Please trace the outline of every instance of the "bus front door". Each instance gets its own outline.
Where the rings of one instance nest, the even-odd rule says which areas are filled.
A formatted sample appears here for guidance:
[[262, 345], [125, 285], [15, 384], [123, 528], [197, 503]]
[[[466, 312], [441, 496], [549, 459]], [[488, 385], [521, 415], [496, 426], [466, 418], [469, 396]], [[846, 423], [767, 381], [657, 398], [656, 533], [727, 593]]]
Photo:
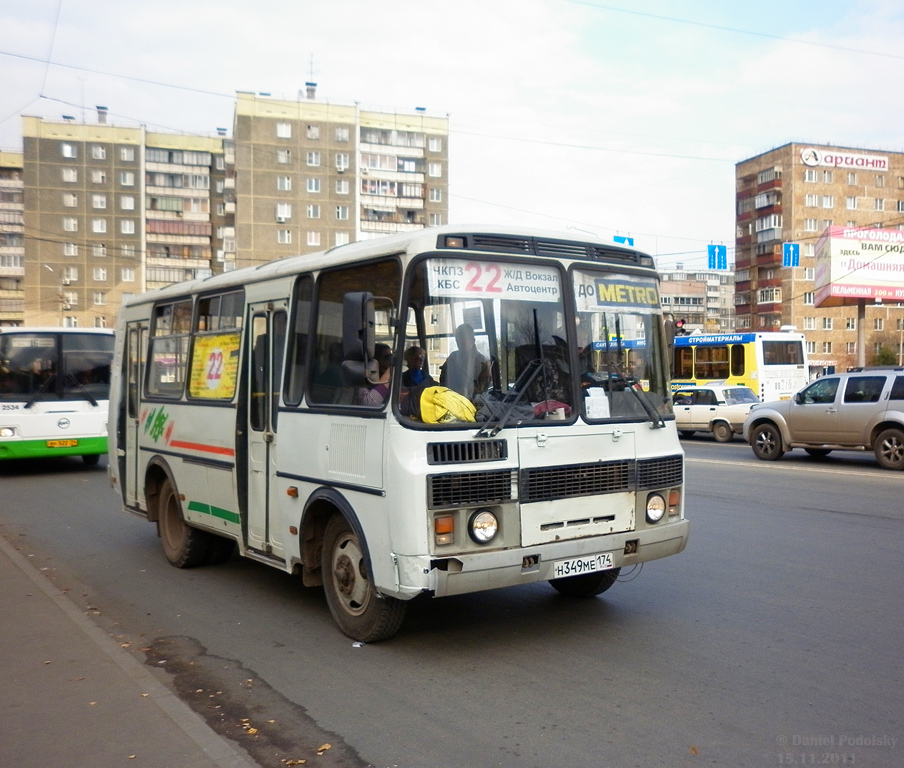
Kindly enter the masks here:
[[285, 301], [254, 304], [250, 306], [250, 354], [248, 358], [248, 462], [248, 547], [278, 557], [282, 556], [284, 546], [280, 526], [270, 524], [278, 509], [274, 479], [276, 470], [278, 409], [280, 397], [287, 318]]
[[146, 509], [143, 489], [139, 489], [139, 440], [141, 428], [140, 417], [141, 390], [144, 366], [144, 353], [147, 343], [147, 326], [139, 323], [128, 323], [126, 329], [126, 346], [124, 354], [126, 368], [124, 385], [126, 390], [123, 394], [125, 399], [124, 427], [122, 436], [125, 442], [124, 493], [125, 504], [129, 507]]

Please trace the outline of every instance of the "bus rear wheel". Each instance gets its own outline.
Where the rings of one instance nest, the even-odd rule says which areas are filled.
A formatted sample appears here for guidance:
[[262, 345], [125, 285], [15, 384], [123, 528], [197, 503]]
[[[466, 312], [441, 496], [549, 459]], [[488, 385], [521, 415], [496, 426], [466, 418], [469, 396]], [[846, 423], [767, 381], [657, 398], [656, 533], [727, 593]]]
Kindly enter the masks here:
[[407, 604], [395, 598], [383, 596], [376, 589], [368, 573], [362, 545], [346, 518], [339, 514], [334, 514], [328, 522], [324, 534], [321, 561], [325, 593], [328, 605], [335, 621], [343, 633], [355, 640], [362, 642], [375, 642], [390, 638], [398, 632], [404, 619]]
[[166, 478], [161, 485], [158, 502], [158, 532], [166, 559], [177, 568], [189, 568], [204, 564], [209, 554], [209, 534], [189, 526], [185, 521], [179, 497], [171, 480]]
[[82, 456], [82, 459], [85, 464], [89, 466], [93, 466], [98, 464], [100, 460], [100, 454], [88, 454]]
[[600, 572], [562, 578], [550, 579], [549, 584], [561, 594], [569, 597], [580, 598], [589, 598], [597, 596], [608, 590], [616, 581], [620, 571], [620, 567]]

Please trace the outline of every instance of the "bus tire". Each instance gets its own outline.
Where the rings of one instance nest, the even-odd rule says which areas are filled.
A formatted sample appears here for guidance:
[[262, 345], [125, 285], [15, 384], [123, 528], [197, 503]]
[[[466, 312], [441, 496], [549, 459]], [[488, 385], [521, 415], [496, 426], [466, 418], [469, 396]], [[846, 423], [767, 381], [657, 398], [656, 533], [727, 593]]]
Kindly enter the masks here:
[[407, 604], [395, 598], [383, 596], [376, 589], [367, 571], [363, 548], [356, 534], [344, 516], [335, 513], [329, 520], [325, 528], [321, 556], [324, 589], [328, 605], [335, 621], [343, 633], [353, 639], [362, 642], [375, 642], [390, 638], [398, 632], [404, 619]]
[[171, 479], [166, 478], [161, 485], [158, 503], [158, 532], [165, 556], [172, 565], [179, 568], [188, 568], [205, 564], [209, 555], [210, 535], [203, 531], [190, 527], [185, 521], [180, 500]]
[[695, 432], [694, 430], [681, 430], [680, 433], [681, 437], [688, 438], [690, 438], [694, 436]]
[[209, 542], [209, 547], [206, 562], [209, 565], [219, 565], [229, 561], [235, 549], [235, 541], [225, 537], [214, 535], [210, 535]]
[[98, 464], [100, 460], [100, 454], [89, 454], [87, 455], [83, 455], [82, 459], [85, 464], [89, 466], [94, 466]]
[[878, 435], [874, 444], [874, 452], [879, 465], [883, 468], [893, 470], [904, 470], [904, 431], [895, 428], [885, 430]]
[[549, 579], [549, 584], [561, 594], [572, 598], [589, 598], [597, 596], [608, 590], [616, 581], [620, 571], [620, 567], [600, 572], [554, 579]]
[[750, 445], [756, 457], [762, 460], [771, 461], [780, 459], [784, 453], [780, 431], [775, 425], [769, 422], [764, 422], [753, 429], [750, 436]]
[[722, 422], [717, 422], [712, 427], [712, 434], [715, 441], [722, 443], [731, 442], [734, 437], [734, 433], [729, 424]]

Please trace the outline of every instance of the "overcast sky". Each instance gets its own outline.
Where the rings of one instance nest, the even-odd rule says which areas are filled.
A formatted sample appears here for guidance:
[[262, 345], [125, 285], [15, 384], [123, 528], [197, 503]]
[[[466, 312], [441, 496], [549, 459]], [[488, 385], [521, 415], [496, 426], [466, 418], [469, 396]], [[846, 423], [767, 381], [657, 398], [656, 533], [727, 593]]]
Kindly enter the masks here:
[[450, 117], [450, 222], [542, 226], [608, 242], [616, 234], [634, 236], [636, 246], [656, 255], [661, 268], [706, 266], [706, 244], [725, 243], [733, 260], [735, 163], [793, 140], [904, 152], [904, 5], [890, 0], [761, 0], [756, 4], [717, 0], [325, 0], [157, 0], [28, 0], [0, 7], [0, 149], [21, 150], [21, 114], [57, 119], [65, 114], [96, 123], [95, 105], [108, 106], [112, 123], [215, 136], [217, 126], [231, 129], [235, 91], [254, 91], [294, 100], [308, 79], [318, 83], [318, 99], [384, 110], [423, 109]]

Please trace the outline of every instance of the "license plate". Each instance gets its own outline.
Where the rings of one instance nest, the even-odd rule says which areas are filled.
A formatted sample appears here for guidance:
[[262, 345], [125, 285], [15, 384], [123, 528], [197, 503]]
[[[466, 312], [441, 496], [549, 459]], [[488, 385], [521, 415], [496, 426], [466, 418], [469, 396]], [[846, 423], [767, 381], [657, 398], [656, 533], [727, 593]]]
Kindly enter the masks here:
[[78, 440], [72, 439], [67, 439], [63, 440], [50, 440], [45, 443], [48, 448], [53, 448], [74, 447], [78, 445]]
[[560, 578], [595, 572], [602, 571], [614, 568], [614, 565], [611, 552], [557, 561], [553, 565], [553, 578]]

